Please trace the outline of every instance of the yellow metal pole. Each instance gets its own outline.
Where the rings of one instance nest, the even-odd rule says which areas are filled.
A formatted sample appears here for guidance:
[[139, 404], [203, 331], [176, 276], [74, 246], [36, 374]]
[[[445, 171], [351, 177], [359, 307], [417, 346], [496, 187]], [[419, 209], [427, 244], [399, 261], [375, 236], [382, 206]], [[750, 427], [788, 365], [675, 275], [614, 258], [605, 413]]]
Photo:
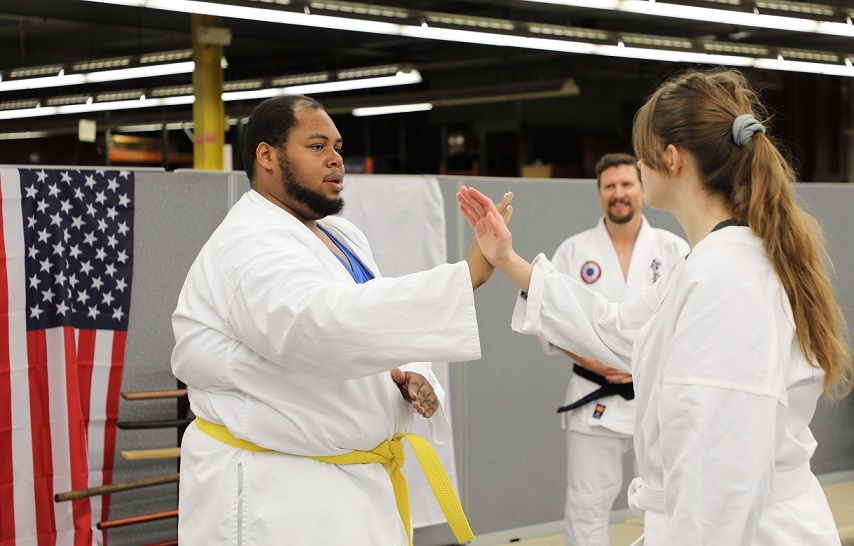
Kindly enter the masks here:
[[195, 65], [193, 80], [195, 101], [193, 108], [194, 134], [194, 168], [208, 170], [224, 170], [224, 108], [222, 100], [223, 84], [223, 76], [221, 63], [222, 55], [222, 45], [200, 42], [200, 30], [204, 27], [221, 27], [221, 18], [195, 14], [192, 17], [192, 34], [193, 58]]

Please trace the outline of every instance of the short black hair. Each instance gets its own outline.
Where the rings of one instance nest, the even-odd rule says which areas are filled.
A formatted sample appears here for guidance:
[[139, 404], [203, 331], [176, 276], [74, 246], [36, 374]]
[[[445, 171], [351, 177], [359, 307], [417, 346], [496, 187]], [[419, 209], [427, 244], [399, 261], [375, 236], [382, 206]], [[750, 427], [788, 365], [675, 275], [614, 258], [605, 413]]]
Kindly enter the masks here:
[[640, 180], [641, 174], [639, 169], [637, 166], [637, 159], [632, 155], [624, 153], [610, 153], [602, 156], [596, 165], [595, 170], [597, 181], [597, 188], [601, 186], [601, 173], [611, 167], [622, 165], [633, 165], [637, 171], [638, 179]]
[[284, 95], [267, 99], [258, 105], [250, 115], [244, 133], [242, 156], [245, 171], [252, 187], [253, 183], [255, 156], [257, 147], [260, 143], [265, 142], [277, 148], [283, 146], [287, 141], [290, 131], [296, 124], [295, 111], [302, 108], [312, 108], [326, 111], [323, 105], [314, 99], [303, 95]]

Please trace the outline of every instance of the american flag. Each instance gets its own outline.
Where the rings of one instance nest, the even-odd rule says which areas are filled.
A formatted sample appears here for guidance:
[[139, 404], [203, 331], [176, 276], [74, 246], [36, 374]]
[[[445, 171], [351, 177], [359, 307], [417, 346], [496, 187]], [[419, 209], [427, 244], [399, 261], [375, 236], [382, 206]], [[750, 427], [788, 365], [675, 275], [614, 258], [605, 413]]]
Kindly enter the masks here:
[[119, 399], [130, 303], [133, 249], [134, 174], [126, 171], [0, 168], [0, 257], [4, 267], [0, 268], [0, 546], [101, 544], [105, 537], [94, 526], [109, 515], [109, 498], [98, 496], [54, 504], [54, 494], [111, 483]]

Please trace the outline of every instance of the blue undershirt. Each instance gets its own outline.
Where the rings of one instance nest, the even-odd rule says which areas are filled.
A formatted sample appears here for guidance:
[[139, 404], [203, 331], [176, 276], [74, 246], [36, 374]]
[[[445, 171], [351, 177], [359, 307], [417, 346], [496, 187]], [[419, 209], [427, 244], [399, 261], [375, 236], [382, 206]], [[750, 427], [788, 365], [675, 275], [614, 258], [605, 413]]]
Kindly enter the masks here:
[[349, 261], [349, 263], [333, 252], [333, 253], [352, 276], [356, 283], [361, 284], [374, 278], [372, 274], [362, 263], [347, 247], [343, 245], [325, 229], [318, 225], [318, 226], [346, 256]]

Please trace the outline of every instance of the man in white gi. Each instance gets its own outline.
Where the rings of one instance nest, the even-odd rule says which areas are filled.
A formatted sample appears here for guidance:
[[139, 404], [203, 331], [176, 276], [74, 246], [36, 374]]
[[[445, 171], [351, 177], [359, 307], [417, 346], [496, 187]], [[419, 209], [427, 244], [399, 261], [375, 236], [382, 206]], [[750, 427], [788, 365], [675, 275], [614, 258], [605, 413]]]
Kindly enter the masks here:
[[[608, 366], [597, 360], [580, 356], [551, 345], [542, 338], [548, 354], [566, 353], [573, 361], [573, 374], [568, 387], [564, 406], [560, 409], [566, 434], [567, 456], [567, 485], [565, 511], [565, 545], [570, 546], [607, 546], [609, 542], [608, 528], [610, 512], [623, 483], [623, 458], [631, 449], [635, 409], [630, 374]], [[557, 270], [582, 282], [611, 301], [620, 302], [635, 296], [643, 287], [653, 284], [665, 270], [687, 254], [689, 248], [684, 240], [670, 232], [652, 227], [641, 213], [644, 195], [636, 160], [631, 154], [605, 154], [595, 166], [599, 199], [604, 215], [594, 228], [570, 237], [559, 246], [551, 261]]]
[[[401, 507], [391, 480], [403, 448], [396, 436], [409, 430], [416, 413], [428, 418], [434, 441], [447, 441], [451, 429], [442, 408], [444, 394], [427, 361], [467, 361], [481, 358], [473, 292], [493, 271], [475, 246], [465, 261], [398, 278], [381, 279], [364, 235], [348, 221], [332, 216], [343, 208], [344, 171], [340, 133], [321, 105], [306, 96], [270, 98], [255, 109], [246, 127], [243, 159], [252, 187], [231, 210], [201, 251], [188, 274], [172, 319], [176, 342], [172, 358], [173, 374], [187, 385], [195, 418], [182, 441], [179, 541], [188, 545], [408, 545], [411, 540], [407, 511]], [[314, 457], [344, 456], [323, 463]]]

